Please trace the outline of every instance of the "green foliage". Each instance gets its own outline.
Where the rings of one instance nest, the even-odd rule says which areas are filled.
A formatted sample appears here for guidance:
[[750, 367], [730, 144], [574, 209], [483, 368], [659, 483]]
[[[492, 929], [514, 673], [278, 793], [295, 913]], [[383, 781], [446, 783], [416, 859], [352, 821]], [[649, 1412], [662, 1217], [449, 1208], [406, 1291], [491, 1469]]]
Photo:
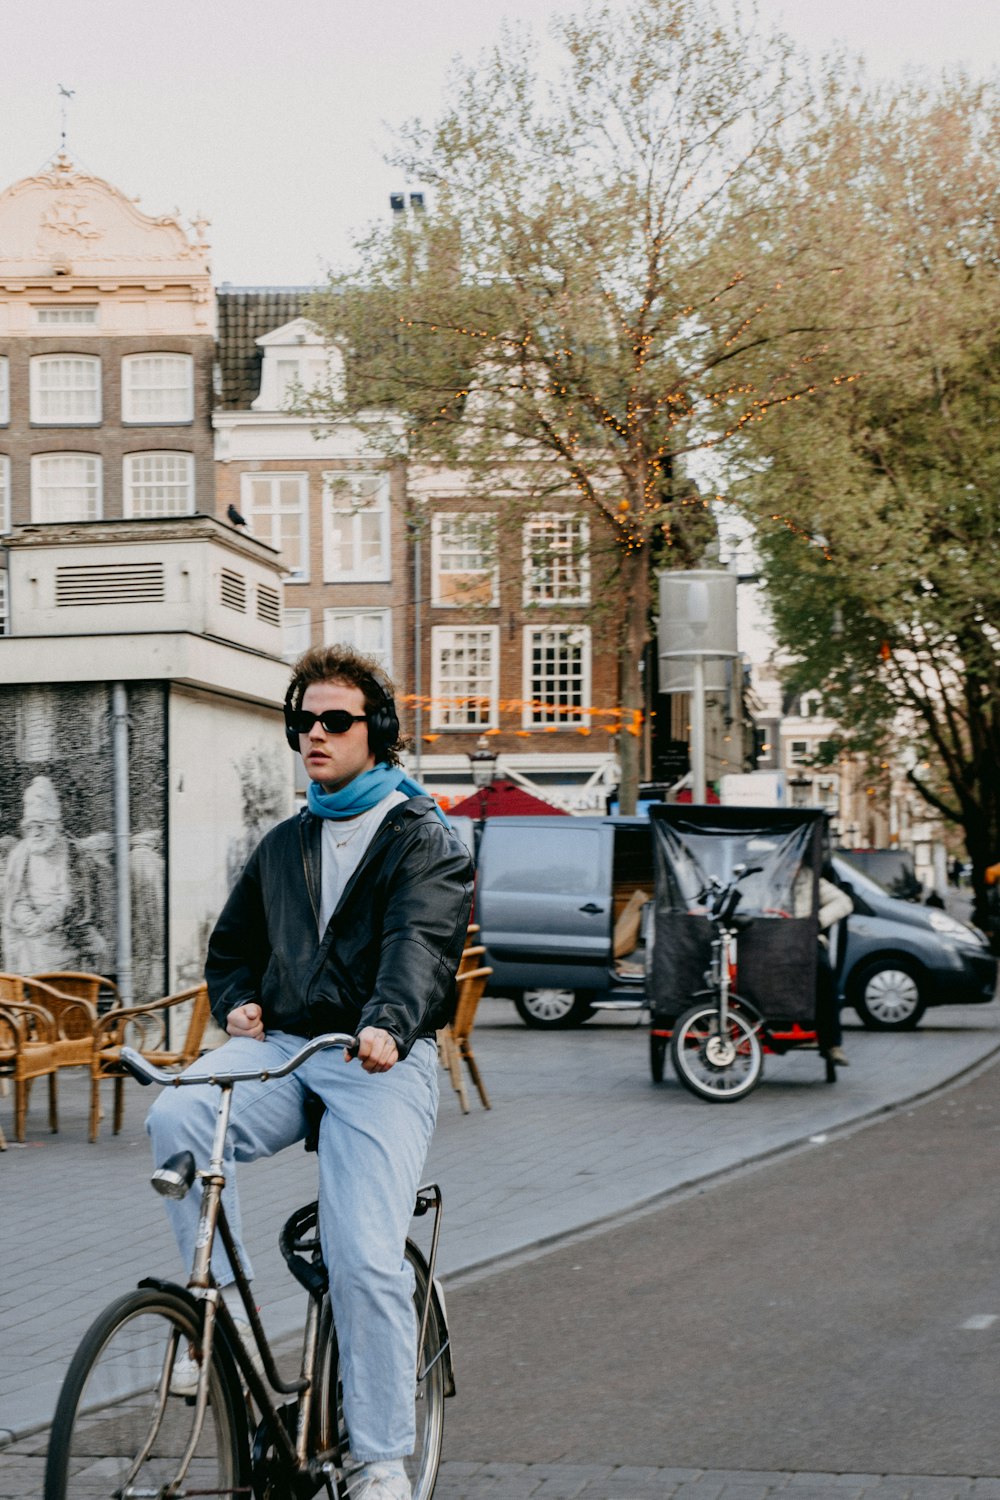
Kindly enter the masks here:
[[[739, 491], [754, 517], [780, 641], [795, 655], [791, 686], [822, 686], [825, 702], [857, 747], [878, 753], [890, 744], [912, 762], [913, 778], [929, 802], [964, 828], [977, 871], [1000, 846], [1000, 630], [1000, 388], [995, 311], [1000, 291], [1000, 112], [995, 88], [961, 79], [934, 92], [914, 87], [870, 104], [865, 130], [855, 135], [850, 163], [830, 194], [830, 209], [866, 249], [841, 278], [846, 302], [855, 310], [849, 348], [859, 377], [845, 390], [798, 405], [782, 423], [743, 435], [746, 470]], [[844, 341], [838, 337], [819, 369], [843, 357]]]

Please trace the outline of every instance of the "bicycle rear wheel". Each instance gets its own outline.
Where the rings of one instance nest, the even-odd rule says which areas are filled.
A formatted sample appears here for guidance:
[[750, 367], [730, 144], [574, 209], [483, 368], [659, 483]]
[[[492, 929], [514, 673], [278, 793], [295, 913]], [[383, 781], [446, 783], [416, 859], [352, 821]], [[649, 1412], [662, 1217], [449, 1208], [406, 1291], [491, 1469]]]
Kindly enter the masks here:
[[[429, 1500], [433, 1493], [440, 1463], [443, 1438], [445, 1388], [445, 1372], [442, 1354], [444, 1333], [432, 1304], [414, 1396], [416, 1442], [413, 1455], [404, 1460], [412, 1489], [413, 1500]], [[328, 1296], [324, 1303], [317, 1360], [320, 1382], [317, 1398], [317, 1413], [320, 1426], [316, 1448], [324, 1450], [339, 1446], [344, 1456], [350, 1451], [350, 1440], [343, 1409], [343, 1393], [336, 1336]], [[422, 1262], [411, 1254], [408, 1245], [406, 1254], [415, 1274], [414, 1303], [418, 1329], [421, 1312], [429, 1292], [426, 1270]], [[344, 1492], [350, 1495], [350, 1476], [348, 1472]]]
[[729, 1010], [727, 1027], [720, 1031], [717, 1005], [704, 1001], [683, 1014], [675, 1023], [671, 1039], [671, 1057], [674, 1068], [682, 1084], [699, 1097], [714, 1102], [731, 1102], [746, 1096], [759, 1082], [763, 1068], [762, 1048], [753, 1022], [735, 1006]]
[[[194, 1430], [195, 1401], [168, 1394], [172, 1364], [200, 1339], [197, 1316], [181, 1298], [153, 1289], [138, 1289], [110, 1305], [94, 1322], [77, 1348], [62, 1388], [53, 1422], [45, 1476], [44, 1500], [127, 1500], [131, 1497], [160, 1495], [176, 1476]], [[245, 1407], [238, 1378], [225, 1353], [216, 1348], [213, 1352], [206, 1417], [181, 1492], [232, 1497], [250, 1495]]]

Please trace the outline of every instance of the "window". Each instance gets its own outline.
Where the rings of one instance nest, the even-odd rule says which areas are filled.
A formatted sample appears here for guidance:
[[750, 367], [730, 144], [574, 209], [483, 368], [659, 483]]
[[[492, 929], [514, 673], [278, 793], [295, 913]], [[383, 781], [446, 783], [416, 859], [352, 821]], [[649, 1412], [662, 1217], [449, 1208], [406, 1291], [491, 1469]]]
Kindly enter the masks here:
[[30, 419], [35, 423], [66, 425], [98, 423], [101, 418], [101, 368], [99, 358], [90, 356], [60, 355], [35, 356], [30, 363]]
[[588, 627], [556, 627], [528, 628], [525, 632], [525, 676], [523, 726], [586, 726], [589, 722], [588, 708], [590, 695], [590, 637]]
[[0, 424], [9, 424], [9, 364], [6, 356], [0, 356]]
[[98, 310], [96, 305], [90, 304], [53, 304], [35, 306], [35, 321], [38, 326], [65, 328], [70, 327], [96, 326], [98, 319]]
[[147, 452], [125, 455], [123, 469], [124, 515], [128, 518], [175, 516], [194, 513], [194, 459], [192, 454], [181, 452]]
[[282, 658], [291, 664], [311, 646], [311, 614], [309, 609], [297, 607], [292, 609], [286, 608], [282, 610]]
[[184, 423], [193, 421], [193, 359], [189, 354], [158, 354], [125, 356], [122, 361], [122, 421], [133, 424]]
[[9, 457], [5, 455], [0, 455], [0, 534], [8, 532], [11, 527], [10, 463]]
[[364, 654], [375, 658], [391, 674], [391, 611], [387, 609], [325, 609], [324, 614], [324, 642], [328, 644], [348, 644]]
[[249, 533], [279, 552], [291, 572], [291, 581], [304, 581], [308, 578], [307, 527], [308, 476], [304, 474], [259, 473], [243, 475], [241, 479], [240, 509], [246, 520]]
[[440, 727], [483, 729], [494, 725], [497, 713], [498, 627], [489, 626], [469, 629], [450, 629], [435, 627], [432, 632], [432, 719]]
[[31, 508], [32, 520], [39, 523], [99, 520], [102, 512], [102, 474], [100, 457], [92, 454], [63, 452], [33, 456], [31, 460]]
[[327, 581], [359, 581], [388, 580], [390, 576], [389, 549], [389, 495], [387, 474], [355, 473], [324, 473], [324, 576]]
[[498, 572], [495, 546], [496, 514], [476, 514], [438, 513], [432, 519], [432, 603], [437, 606], [458, 607], [465, 605], [491, 606], [498, 604]]
[[524, 605], [588, 604], [590, 595], [589, 562], [588, 556], [589, 526], [585, 517], [564, 513], [542, 513], [528, 521], [524, 528]]
[[804, 740], [790, 740], [788, 748], [788, 764], [793, 766], [803, 764], [809, 757], [809, 742]]

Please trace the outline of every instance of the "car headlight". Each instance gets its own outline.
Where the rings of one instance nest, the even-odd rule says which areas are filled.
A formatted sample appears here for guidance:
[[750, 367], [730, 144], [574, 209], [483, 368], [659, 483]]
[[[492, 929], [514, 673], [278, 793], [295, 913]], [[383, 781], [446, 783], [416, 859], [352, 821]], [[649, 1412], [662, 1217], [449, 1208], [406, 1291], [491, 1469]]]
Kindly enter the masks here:
[[930, 910], [927, 914], [930, 925], [937, 932], [953, 941], [977, 947], [982, 946], [982, 939], [979, 933], [972, 927], [939, 910]]

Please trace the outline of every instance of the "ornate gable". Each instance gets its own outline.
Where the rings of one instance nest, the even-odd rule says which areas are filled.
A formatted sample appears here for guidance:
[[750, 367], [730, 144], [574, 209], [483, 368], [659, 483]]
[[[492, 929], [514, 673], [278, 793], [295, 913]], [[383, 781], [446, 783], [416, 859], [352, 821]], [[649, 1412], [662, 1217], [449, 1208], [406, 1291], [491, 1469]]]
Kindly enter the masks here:
[[70, 276], [95, 281], [154, 277], [191, 285], [211, 281], [206, 238], [207, 220], [194, 219], [190, 238], [177, 216], [150, 217], [110, 183], [77, 168], [62, 152], [45, 171], [15, 183], [0, 193], [0, 281]]

